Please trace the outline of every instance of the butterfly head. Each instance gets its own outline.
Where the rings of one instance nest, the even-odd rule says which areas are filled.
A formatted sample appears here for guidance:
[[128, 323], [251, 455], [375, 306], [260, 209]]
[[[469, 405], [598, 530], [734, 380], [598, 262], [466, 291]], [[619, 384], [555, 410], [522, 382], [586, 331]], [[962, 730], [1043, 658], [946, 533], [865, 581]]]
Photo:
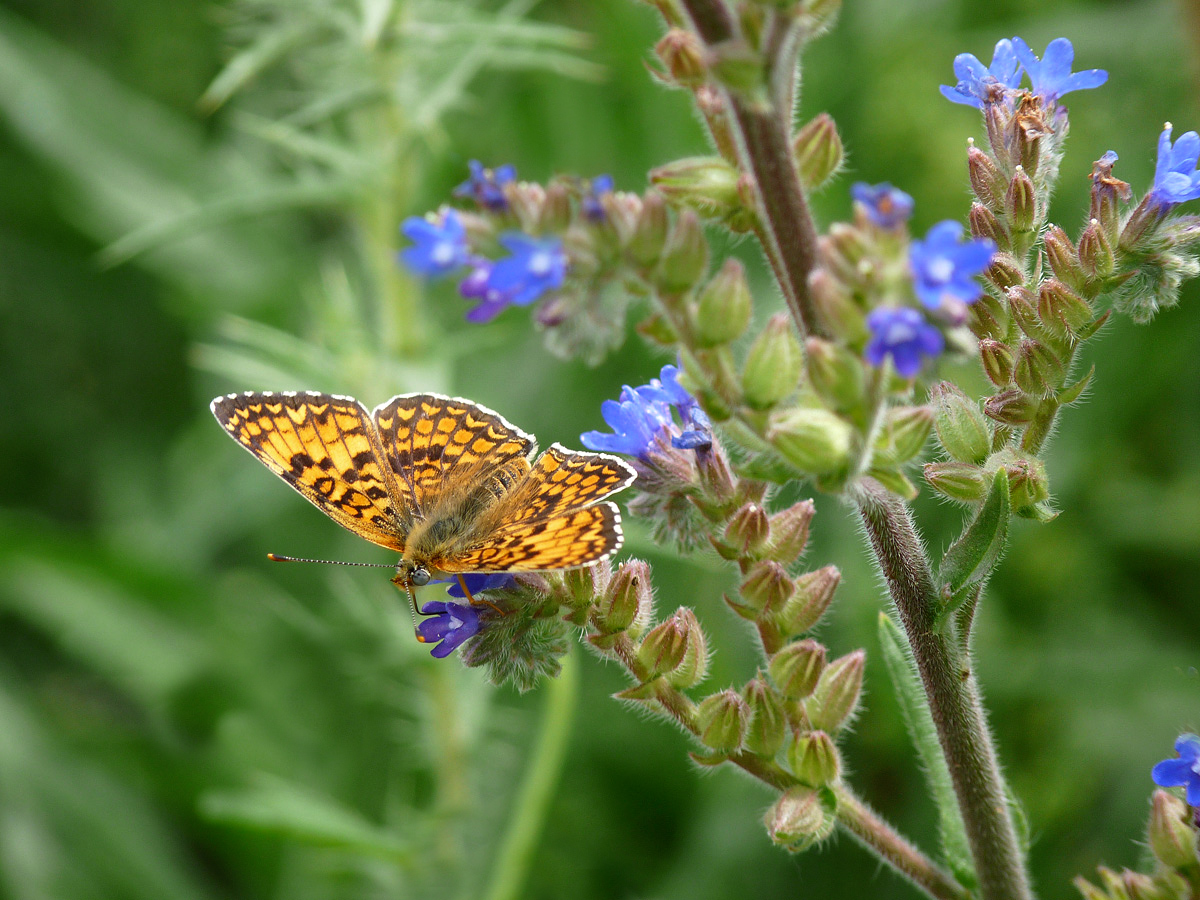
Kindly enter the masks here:
[[421, 587], [430, 583], [432, 576], [428, 568], [421, 564], [403, 558], [396, 564], [396, 574], [392, 581], [406, 587], [410, 586]]

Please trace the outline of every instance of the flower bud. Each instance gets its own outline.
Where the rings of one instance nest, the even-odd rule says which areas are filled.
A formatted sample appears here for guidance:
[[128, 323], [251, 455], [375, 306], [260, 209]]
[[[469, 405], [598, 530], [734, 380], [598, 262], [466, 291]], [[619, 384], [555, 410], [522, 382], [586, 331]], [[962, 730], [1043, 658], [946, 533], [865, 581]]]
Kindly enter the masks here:
[[797, 737], [788, 750], [788, 759], [790, 768], [800, 781], [809, 787], [822, 787], [836, 781], [840, 773], [840, 759], [836, 746], [828, 734], [823, 731], [817, 730]]
[[825, 806], [819, 792], [811, 788], [797, 786], [786, 790], [764, 815], [764, 824], [773, 843], [794, 852], [800, 852], [824, 840], [832, 834], [836, 824], [836, 811]]
[[836, 472], [844, 467], [849, 459], [853, 430], [849, 424], [827, 410], [807, 408], [790, 411], [769, 428], [767, 438], [786, 460], [803, 472], [818, 475]]
[[570, 193], [566, 185], [559, 182], [553, 182], [546, 188], [544, 199], [537, 224], [537, 234], [558, 234], [565, 231], [571, 219], [571, 212]]
[[780, 698], [760, 675], [746, 684], [743, 694], [749, 713], [749, 721], [744, 740], [747, 749], [756, 755], [772, 758], [782, 746], [786, 736], [787, 718]]
[[1003, 424], [1017, 426], [1025, 425], [1032, 421], [1038, 409], [1038, 401], [1016, 388], [1003, 391], [987, 399], [984, 404], [984, 411], [987, 416]]
[[787, 644], [770, 658], [768, 669], [769, 677], [785, 698], [792, 700], [801, 700], [811, 695], [817, 686], [825, 667], [827, 651], [824, 646], [811, 639], [805, 639]]
[[749, 350], [743, 375], [743, 392], [747, 403], [754, 409], [768, 409], [794, 392], [799, 383], [803, 361], [803, 353], [790, 319], [786, 313], [778, 313], [770, 319]]
[[528, 233], [535, 232], [541, 216], [547, 190], [540, 184], [533, 182], [519, 182], [504, 185], [504, 191], [510, 208], [520, 223], [522, 230]]
[[860, 282], [860, 265], [867, 256], [869, 249], [864, 233], [860, 229], [845, 223], [835, 223], [829, 227], [827, 235], [819, 239], [818, 248], [824, 264], [829, 271], [845, 283], [856, 284]]
[[1003, 202], [1007, 189], [1006, 180], [992, 158], [972, 144], [968, 147], [968, 172], [973, 191], [980, 202], [995, 213], [1003, 210]]
[[1009, 317], [996, 298], [989, 294], [985, 294], [974, 303], [968, 307], [967, 325], [975, 336], [980, 339], [1002, 340], [1007, 336]]
[[684, 631], [684, 625], [678, 614], [654, 627], [646, 636], [638, 649], [638, 659], [647, 668], [647, 679], [652, 679], [674, 671], [683, 661], [687, 648], [687, 636]]
[[990, 453], [992, 438], [991, 430], [977, 403], [969, 398], [956, 386], [948, 382], [940, 382], [931, 389], [929, 398], [935, 412], [934, 423], [941, 445], [951, 459], [963, 463], [982, 463]]
[[1005, 466], [1008, 477], [1010, 493], [1010, 502], [1013, 509], [1017, 511], [1025, 510], [1049, 498], [1048, 480], [1043, 462], [1035, 458], [1019, 459]]
[[1012, 287], [1020, 285], [1024, 282], [1024, 274], [1019, 263], [1011, 253], [998, 252], [993, 257], [991, 262], [982, 274], [1001, 291], [1005, 291]]
[[836, 566], [830, 565], [800, 576], [794, 580], [795, 590], [775, 618], [784, 637], [794, 637], [812, 629], [828, 609], [841, 579], [840, 572]]
[[1093, 315], [1090, 305], [1058, 279], [1048, 279], [1041, 284], [1038, 297], [1038, 311], [1043, 324], [1060, 338], [1076, 334], [1092, 323]]
[[726, 543], [737, 550], [740, 556], [756, 558], [766, 545], [769, 537], [769, 523], [766, 512], [758, 504], [748, 503], [739, 509], [729, 521], [724, 534]]
[[1037, 307], [1037, 297], [1031, 290], [1023, 285], [1018, 285], [1009, 289], [1006, 293], [1009, 310], [1013, 318], [1024, 333], [1032, 337], [1038, 337], [1041, 332], [1041, 325]]
[[979, 346], [984, 371], [993, 384], [1002, 388], [1007, 387], [1011, 381], [1015, 364], [1013, 352], [1006, 344], [993, 340], [981, 340]]
[[834, 120], [826, 113], [821, 113], [803, 126], [795, 136], [792, 147], [802, 184], [806, 190], [811, 191], [819, 187], [837, 172], [842, 163], [844, 154], [843, 145]]
[[865, 650], [856, 650], [830, 663], [823, 671], [814, 691], [805, 702], [805, 710], [813, 727], [832, 733], [836, 732], [850, 720], [857, 707], [861, 691], [865, 661]]
[[594, 606], [593, 619], [600, 632], [613, 634], [629, 630], [636, 638], [644, 627], [652, 611], [651, 571], [647, 563], [640, 560], [630, 560], [621, 564], [609, 582], [606, 590]]
[[1131, 900], [1168, 900], [1170, 895], [1164, 893], [1150, 876], [1127, 869], [1122, 871], [1121, 880], [1124, 888]]
[[809, 288], [818, 319], [830, 333], [844, 343], [858, 343], [868, 336], [864, 313], [856, 304], [842, 283], [835, 279], [825, 268], [818, 268], [809, 275]]
[[628, 248], [634, 238], [643, 210], [643, 200], [638, 194], [625, 191], [609, 191], [602, 195], [599, 202], [603, 214], [601, 220], [616, 234], [618, 243], [622, 248]]
[[760, 613], [772, 614], [783, 610], [785, 604], [795, 591], [795, 585], [784, 567], [773, 560], [762, 560], [752, 566], [740, 587], [740, 593], [749, 606]]
[[680, 607], [674, 617], [681, 622], [681, 629], [685, 638], [685, 651], [682, 660], [675, 670], [666, 674], [667, 681], [675, 687], [685, 689], [693, 686], [703, 680], [707, 673], [708, 655], [706, 638], [694, 613], [690, 608]]
[[812, 336], [805, 343], [808, 376], [810, 384], [830, 409], [840, 412], [846, 412], [857, 408], [862, 404], [865, 393], [865, 371], [861, 360], [847, 348]]
[[591, 606], [596, 598], [606, 592], [611, 582], [612, 573], [610, 566], [601, 563], [569, 570], [562, 573], [564, 586], [568, 597], [573, 606]]
[[753, 304], [743, 265], [737, 260], [732, 258], [727, 260], [718, 273], [708, 283], [700, 295], [696, 311], [695, 335], [698, 345], [704, 347], [714, 347], [730, 343], [740, 337], [749, 324], [752, 315]]
[[719, 156], [683, 158], [649, 171], [649, 181], [672, 205], [690, 207], [706, 218], [723, 219], [742, 206], [738, 190], [738, 174], [736, 169]]
[[1032, 181], [1021, 166], [1017, 166], [1014, 174], [1009, 183], [1005, 196], [1005, 211], [1013, 237], [1015, 250], [1020, 256], [1028, 249], [1037, 218], [1036, 192]]
[[1197, 849], [1197, 832], [1191, 823], [1188, 807], [1183, 801], [1164, 790], [1156, 790], [1152, 796], [1152, 807], [1148, 827], [1148, 842], [1155, 857], [1166, 866], [1173, 869], [1184, 869], [1194, 866], [1199, 861]]
[[770, 517], [770, 538], [767, 549], [768, 557], [786, 565], [798, 558], [803, 551], [807, 542], [810, 523], [816, 511], [812, 500], [805, 499]]
[[753, 103], [755, 98], [766, 86], [766, 70], [763, 58], [746, 40], [733, 38], [709, 46], [706, 58], [710, 72], [718, 83], [733, 93], [748, 97]]
[[1043, 234], [1043, 243], [1050, 266], [1056, 277], [1070, 288], [1076, 291], [1084, 290], [1087, 280], [1079, 261], [1075, 248], [1061, 227], [1051, 224]]
[[1115, 271], [1115, 258], [1113, 250], [1098, 220], [1092, 219], [1081, 235], [1079, 243], [1079, 258], [1085, 273], [1096, 278], [1106, 278]]
[[1113, 900], [1106, 893], [1096, 886], [1089, 882], [1081, 876], [1076, 876], [1072, 882], [1074, 886], [1079, 892], [1085, 900]]
[[635, 262], [643, 266], [650, 266], [657, 262], [665, 245], [669, 224], [665, 198], [656, 191], [651, 190], [646, 192], [633, 234], [628, 247], [628, 251]]
[[1159, 236], [1161, 227], [1171, 206], [1159, 204], [1152, 191], [1146, 195], [1131, 214], [1120, 234], [1119, 246], [1123, 249], [1135, 252], [1149, 250]]
[[697, 214], [692, 209], [685, 209], [679, 214], [663, 249], [659, 267], [659, 285], [668, 294], [681, 294], [691, 289], [702, 277], [707, 266], [709, 249]]
[[873, 464], [891, 467], [901, 465], [909, 461], [919, 454], [925, 445], [934, 422], [934, 413], [928, 406], [901, 406], [888, 410], [876, 439], [873, 460]]
[[984, 238], [992, 240], [996, 245], [999, 251], [1011, 251], [1012, 244], [1008, 231], [992, 211], [977, 201], [972, 204], [969, 214], [969, 222], [972, 235], [977, 238]]
[[954, 462], [928, 463], [924, 468], [924, 478], [938, 492], [952, 500], [967, 502], [975, 502], [983, 499], [988, 486], [986, 474], [981, 467], [968, 463]]
[[731, 753], [737, 751], [741, 745], [746, 732], [749, 715], [748, 705], [738, 692], [730, 689], [706, 697], [699, 705], [695, 716], [700, 732], [700, 740], [708, 747], [723, 753]]
[[706, 71], [703, 59], [703, 51], [699, 38], [690, 31], [679, 28], [671, 28], [655, 46], [655, 52], [664, 64], [671, 80], [679, 86], [692, 87], [702, 84], [706, 78]]
[[1050, 349], [1040, 342], [1025, 340], [1021, 340], [1014, 372], [1014, 379], [1018, 387], [1030, 395], [1044, 396], [1052, 393], [1061, 387], [1066, 371], [1063, 363]]
[[1098, 221], [1111, 246], [1115, 246], [1119, 238], [1120, 216], [1120, 201], [1128, 201], [1132, 195], [1130, 185], [1112, 175], [1112, 170], [1117, 157], [1114, 151], [1110, 151], [1094, 163], [1091, 176], [1092, 184], [1089, 217]]
[[833, 19], [840, 10], [843, 0], [803, 0], [799, 5], [798, 15], [801, 20], [802, 30], [811, 38], [821, 34], [830, 27]]

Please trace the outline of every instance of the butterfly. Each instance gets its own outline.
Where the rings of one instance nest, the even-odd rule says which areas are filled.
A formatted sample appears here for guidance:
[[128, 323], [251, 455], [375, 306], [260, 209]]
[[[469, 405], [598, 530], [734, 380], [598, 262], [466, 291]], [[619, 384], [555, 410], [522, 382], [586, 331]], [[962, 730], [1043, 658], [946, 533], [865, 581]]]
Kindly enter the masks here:
[[367, 540], [401, 553], [393, 581], [408, 590], [442, 576], [463, 574], [543, 571], [583, 567], [603, 560], [618, 552], [624, 539], [617, 505], [605, 499], [634, 482], [636, 472], [620, 459], [605, 454], [571, 451], [556, 443], [535, 459], [536, 440], [491, 410], [468, 400], [429, 393], [399, 394], [369, 412], [362, 403], [348, 396], [292, 391], [231, 394], [213, 399], [210, 409], [229, 435], [335, 522]]

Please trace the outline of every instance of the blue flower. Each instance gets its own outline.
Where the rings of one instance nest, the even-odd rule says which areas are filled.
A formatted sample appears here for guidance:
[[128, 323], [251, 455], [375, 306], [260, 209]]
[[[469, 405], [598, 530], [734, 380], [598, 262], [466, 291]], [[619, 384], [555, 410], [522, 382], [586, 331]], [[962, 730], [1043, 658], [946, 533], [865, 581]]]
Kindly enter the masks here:
[[473, 198], [482, 207], [498, 212], [508, 210], [508, 201], [503, 188], [506, 184], [516, 181], [516, 169], [511, 165], [504, 165], [493, 169], [486, 169], [478, 160], [471, 160], [469, 164], [470, 176], [468, 180], [454, 189], [453, 196]]
[[912, 214], [914, 202], [911, 196], [886, 182], [873, 186], [863, 182], [857, 182], [851, 186], [851, 197], [863, 207], [872, 224], [882, 228], [894, 228], [906, 222]]
[[942, 85], [939, 92], [951, 102], [982, 108], [991, 98], [993, 88], [998, 85], [1010, 89], [1017, 87], [1021, 75], [1019, 63], [1014, 52], [1013, 41], [999, 40], [995, 46], [991, 65], [986, 68], [974, 54], [964, 53], [956, 56], [953, 64], [954, 72], [959, 79], [955, 86]]
[[463, 643], [480, 631], [481, 624], [478, 612], [471, 605], [437, 601], [425, 604], [422, 608], [422, 613], [431, 616], [418, 624], [418, 639], [423, 643], [437, 643], [431, 651], [431, 655], [437, 658], [443, 658], [449, 655]]
[[1160, 206], [1170, 206], [1200, 197], [1200, 172], [1195, 171], [1200, 157], [1200, 138], [1195, 131], [1186, 132], [1171, 146], [1172, 125], [1167, 122], [1159, 138], [1157, 160], [1154, 181], [1150, 194]]
[[[496, 573], [490, 574], [478, 573], [464, 574], [463, 578], [472, 596], [487, 591], [508, 589], [516, 583], [513, 575], [506, 573]], [[458, 579], [454, 578], [447, 592], [450, 596], [466, 600], [466, 595], [459, 584]]]
[[509, 304], [509, 294], [493, 289], [489, 286], [493, 265], [491, 261], [483, 258], [477, 258], [470, 261], [473, 267], [471, 272], [459, 285], [459, 292], [464, 298], [478, 300], [478, 304], [467, 312], [465, 317], [469, 322], [486, 323], [498, 316]]
[[1108, 74], [1105, 70], [1094, 69], [1071, 73], [1075, 50], [1067, 38], [1056, 38], [1048, 45], [1043, 57], [1040, 61], [1028, 45], [1019, 37], [1013, 37], [1012, 46], [1020, 62], [1030, 79], [1032, 93], [1040, 97], [1047, 104], [1072, 91], [1096, 88], [1107, 82]]
[[1193, 734], [1182, 734], [1175, 743], [1175, 749], [1179, 758], [1163, 760], [1152, 768], [1152, 778], [1155, 784], [1161, 787], [1169, 787], [1182, 786], [1186, 787], [1186, 798], [1189, 806], [1200, 807], [1200, 736]]
[[[707, 417], [690, 394], [678, 383], [678, 367], [667, 365], [661, 370], [660, 379], [653, 379], [646, 385], [636, 388], [624, 387], [618, 401], [607, 400], [601, 405], [602, 416], [614, 433], [591, 431], [581, 435], [582, 444], [590, 450], [619, 453], [645, 459], [656, 446], [659, 433], [665, 428], [671, 433], [671, 444], [677, 449], [693, 450], [710, 448], [712, 444], [711, 426]], [[678, 410], [684, 427], [676, 425], [672, 412], [673, 405]]]
[[512, 255], [493, 262], [487, 281], [487, 289], [507, 296], [507, 302], [519, 306], [528, 305], [545, 293], [561, 287], [565, 279], [568, 260], [559, 238], [553, 237], [539, 239], [517, 232], [501, 235], [500, 242]]
[[886, 356], [890, 355], [897, 372], [907, 378], [914, 376], [921, 367], [921, 356], [936, 357], [944, 348], [944, 340], [940, 331], [927, 323], [919, 311], [908, 307], [896, 308], [880, 307], [871, 312], [867, 318], [867, 325], [873, 335], [864, 352], [865, 359], [872, 365], [877, 367], [882, 365]]
[[612, 193], [614, 186], [614, 182], [612, 176], [606, 174], [597, 176], [591, 180], [588, 191], [581, 199], [581, 205], [584, 216], [593, 221], [600, 222], [605, 220], [606, 216], [602, 201], [604, 195]]
[[964, 227], [951, 219], [932, 226], [924, 241], [913, 241], [908, 254], [916, 293], [923, 304], [931, 309], [963, 303], [970, 304], [976, 301], [982, 293], [982, 288], [973, 278], [987, 268], [996, 250], [996, 245], [990, 239], [976, 239], [960, 242]]
[[423, 217], [410, 217], [401, 224], [403, 235], [414, 242], [414, 246], [403, 249], [399, 254], [402, 262], [414, 273], [427, 277], [441, 276], [467, 264], [469, 259], [469, 249], [465, 229], [455, 210], [446, 210], [439, 223]]

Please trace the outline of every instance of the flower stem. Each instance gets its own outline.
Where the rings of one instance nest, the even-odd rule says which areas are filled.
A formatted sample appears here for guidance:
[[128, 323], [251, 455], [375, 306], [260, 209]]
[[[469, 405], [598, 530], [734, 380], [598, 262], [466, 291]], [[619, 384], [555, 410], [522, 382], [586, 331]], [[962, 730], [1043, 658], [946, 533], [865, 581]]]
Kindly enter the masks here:
[[579, 665], [574, 653], [564, 656], [559, 677], [547, 681], [545, 706], [540, 731], [530, 756], [525, 775], [518, 792], [511, 818], [492, 870], [487, 900], [510, 900], [522, 896], [522, 887], [532, 859], [565, 758], [571, 728], [579, 697]]
[[981, 900], [1031, 900], [1032, 896], [1003, 781], [969, 658], [958, 643], [953, 624], [936, 631], [938, 599], [930, 566], [906, 505], [871, 479], [861, 479], [856, 500], [869, 537], [909, 641], [927, 695], [942, 751], [947, 761], [979, 881]]

